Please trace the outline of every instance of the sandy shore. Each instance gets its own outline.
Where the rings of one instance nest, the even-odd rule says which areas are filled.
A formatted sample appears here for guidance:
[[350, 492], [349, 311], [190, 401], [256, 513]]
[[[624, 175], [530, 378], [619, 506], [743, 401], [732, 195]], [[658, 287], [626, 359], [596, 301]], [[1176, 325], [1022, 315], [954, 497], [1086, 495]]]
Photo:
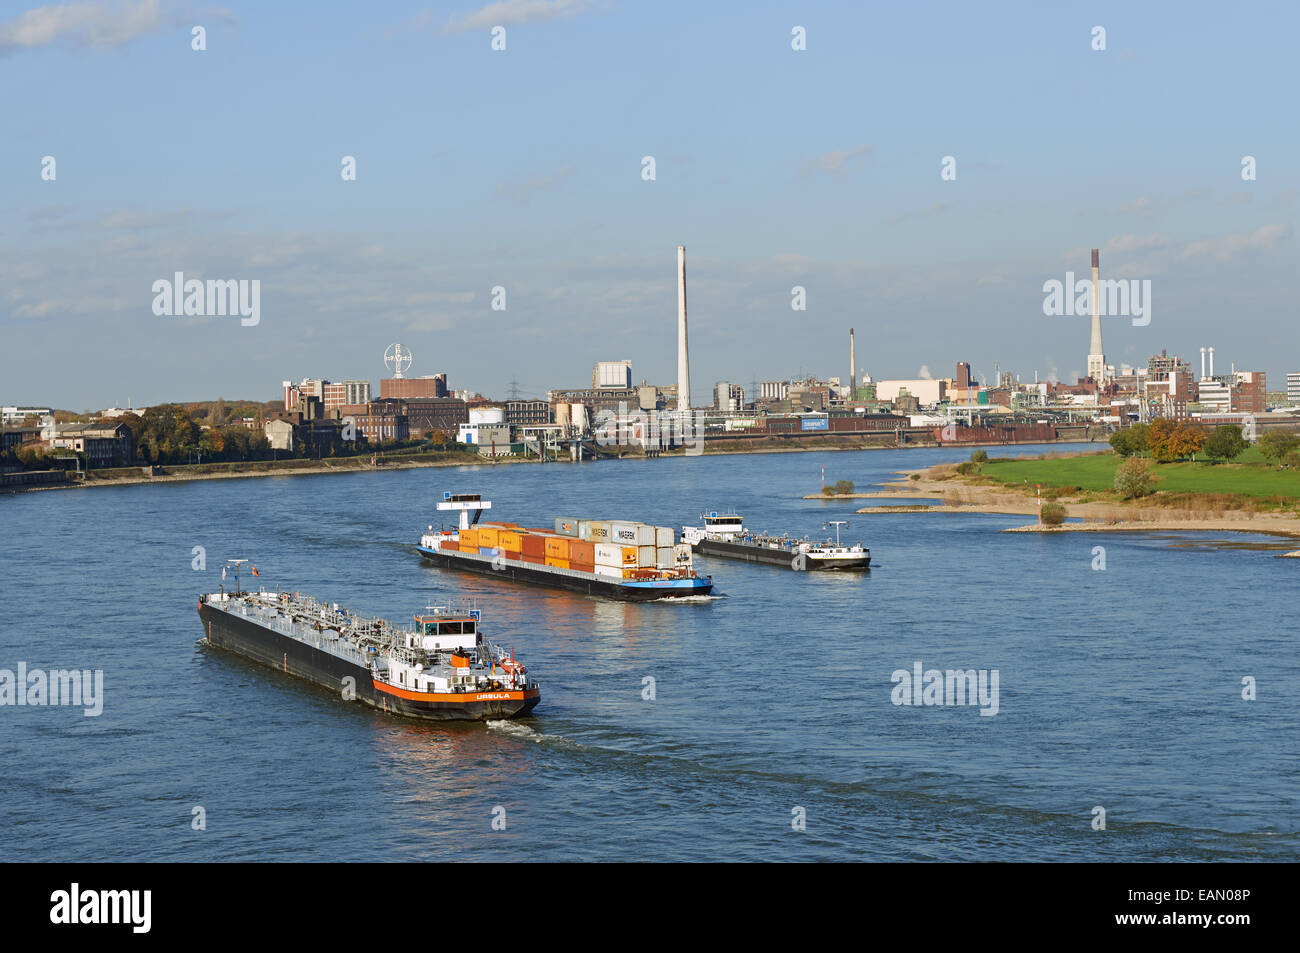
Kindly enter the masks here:
[[[1257, 513], [1237, 510], [1185, 510], [1112, 502], [1077, 503], [1063, 497], [1059, 502], [1066, 506], [1069, 519], [1083, 522], [1068, 522], [1057, 528], [1040, 527], [1037, 523], [1004, 528], [1009, 532], [1102, 532], [1209, 531], [1261, 533], [1300, 537], [1300, 519], [1290, 514]], [[1038, 499], [1002, 487], [964, 483], [957, 477], [941, 480], [935, 478], [935, 468], [903, 472], [904, 480], [883, 484], [888, 489], [870, 494], [873, 498], [906, 501], [905, 505], [863, 507], [855, 512], [863, 514], [900, 513], [972, 513], [1037, 517]], [[920, 479], [910, 479], [915, 472]], [[925, 505], [927, 499], [937, 502]]]

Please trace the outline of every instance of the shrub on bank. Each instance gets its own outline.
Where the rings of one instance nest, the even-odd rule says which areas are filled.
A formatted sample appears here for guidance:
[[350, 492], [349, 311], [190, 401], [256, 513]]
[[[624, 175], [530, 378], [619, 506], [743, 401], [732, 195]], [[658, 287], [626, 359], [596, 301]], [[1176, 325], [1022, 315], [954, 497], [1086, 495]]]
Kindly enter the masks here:
[[1066, 509], [1062, 504], [1054, 502], [1049, 502], [1042, 505], [1040, 512], [1041, 514], [1041, 520], [1044, 525], [1054, 527], [1062, 525], [1065, 520], [1067, 514]]
[[1117, 468], [1113, 486], [1122, 500], [1136, 499], [1152, 493], [1154, 480], [1151, 471], [1152, 462], [1143, 458], [1132, 457], [1127, 459]]

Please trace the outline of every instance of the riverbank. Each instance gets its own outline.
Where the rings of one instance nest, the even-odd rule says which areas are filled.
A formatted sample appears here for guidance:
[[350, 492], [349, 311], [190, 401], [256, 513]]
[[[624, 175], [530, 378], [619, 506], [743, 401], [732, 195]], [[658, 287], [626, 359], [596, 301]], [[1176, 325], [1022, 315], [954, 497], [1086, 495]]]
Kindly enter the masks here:
[[[129, 468], [131, 472], [106, 474], [102, 471], [89, 471], [87, 478], [64, 483], [3, 487], [0, 494], [72, 489], [99, 486], [116, 486], [275, 476], [292, 476], [334, 473], [375, 472], [436, 467], [541, 463], [537, 457], [498, 456], [494, 459], [468, 452], [462, 453], [437, 454], [437, 459], [400, 460], [391, 456], [379, 465], [371, 464], [367, 458], [336, 458], [329, 460], [284, 461], [280, 464], [264, 461], [253, 464], [205, 464], [162, 467], [164, 472], [148, 477], [140, 467]], [[734, 446], [727, 441], [723, 447], [710, 448], [706, 444], [704, 453], [710, 456], [876, 450], [917, 449], [936, 449], [935, 445], [918, 443], [900, 446], [845, 446], [820, 444], [800, 446]], [[587, 458], [583, 463], [652, 459], [643, 453], [628, 451], [621, 455], [605, 450], [597, 462]], [[689, 456], [687, 451], [662, 452], [661, 458]], [[544, 461], [548, 463], [572, 464], [580, 461], [561, 459]], [[1058, 441], [1062, 443], [1088, 443], [1092, 441]]]
[[889, 513], [969, 513], [1035, 517], [1033, 524], [1008, 527], [1003, 531], [1052, 533], [1067, 532], [1206, 531], [1245, 532], [1300, 537], [1300, 516], [1294, 510], [1261, 508], [1247, 495], [1225, 502], [1218, 493], [1209, 501], [1218, 505], [1165, 505], [1158, 494], [1140, 500], [1090, 499], [1097, 491], [1084, 493], [1052, 492], [1050, 499], [1065, 506], [1070, 520], [1058, 527], [1039, 526], [1036, 521], [1039, 505], [1035, 487], [1027, 485], [1023, 488], [980, 482], [978, 477], [958, 475], [953, 465], [945, 464], [914, 471], [901, 471], [903, 479], [882, 484], [887, 489], [866, 495], [879, 499], [906, 501], [903, 505], [867, 506], [855, 512], [866, 515]]
[[[9, 487], [3, 492], [16, 493], [99, 487], [191, 482], [212, 480], [366, 472], [473, 465], [480, 463], [491, 466], [491, 461], [466, 454], [449, 454], [446, 459], [425, 459], [371, 464], [368, 460], [352, 459], [286, 461], [282, 464], [265, 463], [244, 469], [238, 464], [195, 465], [154, 468], [163, 472], [146, 475], [143, 468], [131, 468], [132, 474], [119, 473], [105, 474], [101, 471], [89, 471], [86, 478], [57, 484]], [[497, 458], [499, 463], [524, 461], [510, 458]]]

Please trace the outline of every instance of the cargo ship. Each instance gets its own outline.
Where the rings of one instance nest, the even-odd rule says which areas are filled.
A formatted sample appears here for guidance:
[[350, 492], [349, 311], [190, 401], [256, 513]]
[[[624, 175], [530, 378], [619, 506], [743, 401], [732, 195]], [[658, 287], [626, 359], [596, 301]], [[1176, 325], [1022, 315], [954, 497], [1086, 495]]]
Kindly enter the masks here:
[[830, 521], [836, 528], [835, 540], [818, 543], [803, 539], [752, 533], [744, 528], [742, 517], [735, 513], [701, 513], [702, 526], [683, 526], [682, 540], [700, 554], [779, 566], [797, 571], [869, 570], [871, 552], [859, 543], [852, 546], [840, 545], [839, 527], [847, 524], [843, 521]]
[[712, 591], [712, 579], [694, 572], [691, 546], [674, 543], [674, 530], [635, 522], [556, 518], [553, 529], [527, 529], [512, 523], [479, 522], [483, 512], [493, 505], [476, 494], [445, 494], [437, 509], [459, 513], [459, 526], [435, 530], [431, 524], [417, 547], [424, 559], [438, 566], [466, 570], [509, 580], [634, 602], [704, 596]]
[[[238, 571], [248, 560], [233, 560], [224, 570], [221, 591], [199, 596], [198, 609], [208, 643], [324, 687], [384, 712], [426, 720], [475, 720], [502, 719], [528, 714], [540, 701], [540, 687], [513, 656], [481, 635], [479, 609], [455, 605], [431, 606], [413, 616], [413, 625], [398, 627], [385, 620], [365, 617], [296, 592], [241, 590]], [[225, 589], [226, 570], [234, 568], [234, 591]]]

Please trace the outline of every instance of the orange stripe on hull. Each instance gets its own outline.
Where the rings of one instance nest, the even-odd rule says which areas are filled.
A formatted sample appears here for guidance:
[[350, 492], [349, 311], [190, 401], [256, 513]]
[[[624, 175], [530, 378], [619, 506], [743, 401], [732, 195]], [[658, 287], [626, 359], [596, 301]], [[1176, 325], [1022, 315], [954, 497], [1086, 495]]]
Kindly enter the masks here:
[[381, 692], [412, 701], [448, 703], [461, 703], [483, 701], [520, 701], [539, 696], [539, 689], [519, 691], [506, 690], [496, 691], [452, 693], [438, 693], [416, 692], [373, 681], [374, 688]]

